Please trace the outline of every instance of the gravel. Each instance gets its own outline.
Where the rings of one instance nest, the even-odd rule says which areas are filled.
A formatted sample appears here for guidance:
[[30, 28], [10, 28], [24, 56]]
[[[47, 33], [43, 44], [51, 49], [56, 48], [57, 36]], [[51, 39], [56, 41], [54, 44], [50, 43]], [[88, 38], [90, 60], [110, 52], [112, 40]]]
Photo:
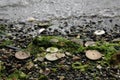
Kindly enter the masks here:
[[[84, 43], [87, 40], [94, 40], [96, 36], [92, 33], [96, 30], [103, 30], [105, 31], [105, 35], [101, 35], [105, 37], [106, 37], [106, 41], [110, 41], [116, 38], [119, 38], [120, 36], [120, 17], [109, 18], [107, 17], [94, 17], [96, 16], [88, 17], [85, 16], [77, 18], [76, 17], [65, 19], [51, 20], [50, 22], [52, 25], [44, 28], [46, 29], [40, 34], [37, 31], [44, 27], [37, 26], [40, 21], [30, 22], [12, 22], [8, 20], [6, 20], [0, 19], [0, 24], [5, 24], [6, 28], [5, 34], [0, 35], [0, 41], [7, 39], [12, 40], [13, 40], [14, 44], [12, 46], [19, 48], [26, 48], [26, 47], [33, 39], [35, 37], [39, 35], [53, 35], [67, 37], [77, 37], [78, 34], [80, 34], [80, 38], [82, 38]], [[55, 62], [50, 62], [46, 61], [46, 60], [41, 63], [49, 65], [41, 67], [43, 71], [47, 68], [49, 69], [53, 68], [61, 62], [61, 60], [66, 60], [62, 62], [63, 66], [59, 66], [59, 68], [57, 68], [57, 72], [50, 72], [47, 76], [49, 79], [56, 80], [60, 78], [60, 77], [65, 79], [66, 80], [93, 80], [93, 78], [97, 80], [115, 80], [120, 79], [120, 73], [119, 75], [120, 70], [117, 68], [113, 67], [101, 66], [100, 70], [99, 68], [98, 70], [97, 66], [92, 69], [89, 68], [86, 73], [82, 72], [81, 71], [72, 69], [70, 65], [74, 62], [69, 56]], [[11, 74], [14, 70], [16, 64], [18, 69], [24, 66], [29, 60], [19, 61], [21, 60], [16, 60], [16, 58], [12, 55], [17, 51], [12, 50], [8, 48], [4, 51], [1, 47], [0, 51], [1, 55], [0, 60], [4, 61], [7, 66], [6, 70], [8, 70], [8, 73], [5, 74], [7, 75]], [[39, 73], [38, 73], [41, 69], [33, 67], [32, 70], [33, 71], [27, 71], [23, 69], [22, 70], [26, 73], [30, 74], [29, 80], [35, 80], [39, 75]], [[80, 59], [76, 59], [75, 61], [77, 60], [81, 60], [82, 64], [84, 64], [91, 61], [85, 58], [85, 56], [81, 54], [77, 54], [74, 56], [81, 56]], [[34, 62], [34, 64], [38, 63], [38, 66], [40, 66], [39, 60], [38, 62]], [[34, 56], [31, 56], [31, 60], [34, 61]], [[9, 53], [13, 53], [13, 54], [9, 54]]]

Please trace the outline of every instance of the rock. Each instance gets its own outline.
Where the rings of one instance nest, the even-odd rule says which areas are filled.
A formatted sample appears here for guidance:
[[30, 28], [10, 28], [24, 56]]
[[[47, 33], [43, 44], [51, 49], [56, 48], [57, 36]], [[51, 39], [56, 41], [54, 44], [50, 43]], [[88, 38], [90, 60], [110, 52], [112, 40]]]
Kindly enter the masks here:
[[99, 69], [101, 69], [103, 67], [100, 65], [95, 66]]
[[29, 71], [34, 65], [34, 63], [30, 61], [30, 63], [29, 61], [26, 65], [26, 67]]
[[38, 34], [41, 34], [45, 29], [46, 28], [42, 28], [38, 30]]
[[62, 60], [58, 63], [60, 64], [64, 64], [66, 61], [67, 60]]
[[75, 61], [82, 59], [81, 58], [77, 56], [73, 56], [72, 60]]
[[65, 54], [63, 53], [56, 53], [56, 57], [60, 58], [65, 57]]
[[115, 38], [117, 39], [113, 39], [112, 42], [120, 42], [120, 38]]
[[101, 58], [102, 56], [102, 55], [99, 51], [95, 50], [87, 50], [85, 54], [88, 59], [93, 60], [97, 60]]
[[50, 47], [46, 49], [46, 52], [49, 52], [54, 53], [58, 51], [58, 48], [54, 47]]
[[44, 57], [37, 57], [37, 61], [42, 61], [40, 62], [44, 61]]
[[28, 22], [32, 22], [36, 20], [34, 17], [31, 17], [27, 18], [27, 20]]
[[56, 76], [60, 79], [58, 80], [64, 80], [65, 78], [65, 76]]
[[97, 44], [93, 41], [88, 41], [84, 44], [85, 46], [86, 47], [91, 46], [95, 46]]
[[19, 51], [15, 53], [15, 56], [16, 58], [21, 60], [26, 59], [30, 57], [30, 53], [28, 52]]
[[73, 55], [69, 52], [65, 52], [65, 53], [67, 56], [71, 56]]
[[72, 40], [71, 38], [71, 41], [81, 45], [83, 45], [83, 41], [82, 40], [77, 38], [73, 38]]
[[48, 27], [52, 25], [49, 21], [42, 21], [44, 22], [39, 22], [38, 25], [40, 27], [44, 27], [44, 28]]
[[44, 75], [49, 75], [51, 71], [49, 68], [46, 68], [43, 72]]
[[103, 30], [97, 30], [93, 33], [96, 35], [101, 35], [105, 34], [105, 31]]

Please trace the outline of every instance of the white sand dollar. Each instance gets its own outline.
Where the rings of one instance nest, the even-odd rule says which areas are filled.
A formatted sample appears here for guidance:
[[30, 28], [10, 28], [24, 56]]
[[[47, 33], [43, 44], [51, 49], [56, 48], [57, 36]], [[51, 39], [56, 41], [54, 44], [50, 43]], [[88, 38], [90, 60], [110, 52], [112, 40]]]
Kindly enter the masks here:
[[88, 41], [84, 44], [86, 47], [91, 46], [95, 46], [95, 42], [93, 41]]
[[56, 53], [50, 54], [52, 53], [47, 53], [49, 54], [46, 54], [45, 58], [50, 61], [54, 61], [58, 59], [58, 56], [57, 58]]
[[18, 59], [22, 59], [20, 60], [25, 59], [26, 59], [30, 57], [30, 53], [21, 51], [19, 51], [15, 53], [15, 57]]
[[88, 59], [93, 60], [97, 60], [101, 58], [102, 56], [102, 55], [99, 51], [95, 50], [87, 50], [85, 54]]

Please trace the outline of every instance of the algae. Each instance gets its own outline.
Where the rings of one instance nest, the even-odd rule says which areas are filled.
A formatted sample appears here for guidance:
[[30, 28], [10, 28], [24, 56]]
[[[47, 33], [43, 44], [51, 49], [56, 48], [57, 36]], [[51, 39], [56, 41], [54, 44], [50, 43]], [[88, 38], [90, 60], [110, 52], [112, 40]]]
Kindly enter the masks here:
[[[84, 50], [83, 46], [75, 43], [63, 37], [57, 36], [39, 36], [37, 37], [28, 45], [27, 50], [30, 50], [31, 54], [36, 54], [42, 52], [44, 52], [46, 48], [47, 49], [49, 47], [57, 47], [58, 49], [62, 49], [64, 51], [68, 51], [72, 53], [79, 53], [83, 51]], [[59, 41], [57, 42], [53, 42], [49, 41], [52, 39], [56, 39]]]
[[13, 41], [9, 40], [4, 40], [0, 42], [0, 47], [6, 47], [4, 46], [9, 45], [13, 44]]
[[28, 75], [21, 71], [19, 70], [17, 70], [15, 71], [7, 77], [7, 80], [27, 80], [28, 76]]
[[0, 24], [0, 36], [3, 35], [5, 35], [6, 25], [4, 24]]
[[83, 72], [87, 70], [88, 69], [88, 65], [87, 64], [83, 64], [80, 62], [76, 62], [72, 63], [72, 68], [75, 69], [79, 70]]

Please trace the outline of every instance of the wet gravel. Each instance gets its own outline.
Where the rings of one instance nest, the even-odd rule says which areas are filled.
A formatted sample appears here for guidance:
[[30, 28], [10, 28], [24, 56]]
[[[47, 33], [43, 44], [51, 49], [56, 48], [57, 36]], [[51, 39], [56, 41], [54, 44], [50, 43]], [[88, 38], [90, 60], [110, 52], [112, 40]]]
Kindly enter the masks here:
[[[96, 30], [105, 30], [106, 34], [100, 37], [105, 37], [106, 42], [107, 41], [110, 41], [116, 38], [120, 38], [120, 17], [116, 17], [112, 18], [108, 17], [98, 17], [94, 16], [88, 17], [84, 16], [82, 17], [76, 18], [76, 17], [64, 19], [60, 19], [48, 21], [53, 25], [46, 27], [45, 26], [45, 31], [43, 31], [40, 35], [38, 31], [42, 28], [44, 27], [39, 26], [40, 21], [26, 22], [12, 22], [8, 20], [6, 20], [0, 19], [0, 24], [4, 24], [6, 27], [6, 29], [5, 34], [0, 35], [0, 41], [8, 39], [13, 40], [14, 44], [12, 46], [19, 48], [26, 48], [27, 45], [32, 41], [35, 36], [42, 35], [53, 35], [67, 37], [76, 37], [79, 33], [81, 39], [82, 37], [83, 41], [91, 40], [96, 41], [96, 36], [92, 33]], [[24, 60], [25, 61], [17, 60], [14, 56], [14, 55], [16, 51], [12, 49], [8, 48], [0, 48], [1, 57], [0, 58], [1, 62], [2, 61], [6, 63], [3, 65], [7, 66], [6, 71], [6, 75], [8, 75], [12, 73], [16, 68], [21, 70], [27, 74], [30, 74], [29, 80], [36, 80], [36, 79], [39, 75], [39, 71], [42, 69], [44, 72], [46, 68], [53, 69], [51, 68], [56, 68], [56, 67], [59, 63], [60, 65], [61, 66], [57, 67], [57, 71], [54, 71], [54, 70], [47, 74], [45, 73], [49, 79], [50, 80], [95, 80], [119, 80], [120, 78], [120, 69], [114, 67], [102, 66], [101, 70], [100, 68], [99, 70], [95, 65], [93, 69], [89, 69], [93, 66], [92, 63], [89, 65], [91, 65], [87, 72], [84, 72], [77, 70], [72, 69], [71, 65], [74, 61], [72, 57], [66, 57], [59, 60], [55, 62], [50, 62], [46, 60], [43, 62], [34, 62], [34, 56], [32, 56], [28, 59]], [[24, 68], [23, 68], [29, 60], [32, 60], [39, 68], [34, 67], [30, 70], [25, 71], [27, 70]], [[85, 56], [81, 54], [75, 54], [75, 56], [80, 56], [81, 58], [77, 60], [81, 60], [82, 64], [85, 64], [91, 62], [91, 61], [85, 58]], [[43, 64], [47, 64], [45, 63], [49, 64], [45, 66], [40, 66]], [[97, 63], [96, 63], [96, 64], [100, 65]], [[62, 67], [61, 65], [62, 63]]]

